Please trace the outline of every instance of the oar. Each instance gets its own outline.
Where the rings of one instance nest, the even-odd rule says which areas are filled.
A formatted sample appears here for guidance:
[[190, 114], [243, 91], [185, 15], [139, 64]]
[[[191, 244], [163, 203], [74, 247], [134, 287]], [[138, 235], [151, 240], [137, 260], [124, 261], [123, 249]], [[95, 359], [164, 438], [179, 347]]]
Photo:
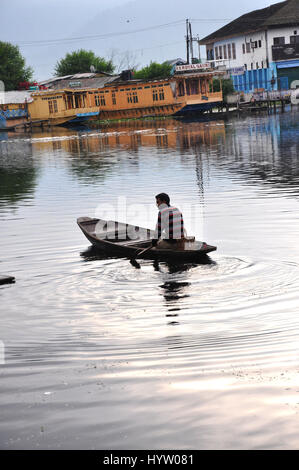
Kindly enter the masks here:
[[144, 249], [138, 253], [133, 256], [133, 259], [135, 259], [139, 257], [148, 251], [152, 248], [152, 243], [150, 246]]

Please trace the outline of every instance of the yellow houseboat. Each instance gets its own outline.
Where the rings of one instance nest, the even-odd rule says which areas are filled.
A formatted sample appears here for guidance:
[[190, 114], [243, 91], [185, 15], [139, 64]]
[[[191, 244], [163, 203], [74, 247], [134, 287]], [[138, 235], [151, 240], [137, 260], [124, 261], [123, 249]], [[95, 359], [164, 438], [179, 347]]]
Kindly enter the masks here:
[[22, 125], [28, 121], [28, 107], [29, 103], [33, 101], [30, 93], [26, 91], [14, 91], [4, 92], [4, 91], [0, 93], [0, 129], [6, 129], [13, 128], [21, 124]]
[[30, 120], [34, 123], [43, 122], [52, 125], [60, 125], [69, 122], [82, 122], [99, 115], [99, 107], [96, 103], [95, 98], [97, 91], [91, 89], [77, 90], [62, 90], [39, 91], [32, 94], [33, 102], [28, 106]]
[[[22, 124], [30, 126], [62, 125], [80, 123], [90, 119], [111, 120], [115, 119], [138, 118], [152, 116], [188, 115], [202, 113], [216, 106], [222, 102], [222, 92], [213, 92], [213, 78], [224, 73], [211, 69], [209, 64], [193, 64], [177, 66], [175, 72], [170, 78], [155, 80], [122, 80], [119, 76], [97, 88], [89, 88], [85, 82], [85, 88], [68, 88], [30, 92], [31, 99], [26, 101], [26, 105], [22, 112]], [[1, 104], [0, 106], [0, 119], [1, 117]], [[6, 124], [2, 122], [2, 128]], [[5, 118], [2, 111], [3, 120]]]
[[21, 127], [40, 127], [64, 124], [68, 122], [82, 122], [99, 115], [99, 106], [95, 96], [99, 95], [97, 90], [59, 90], [27, 92], [5, 92], [5, 103], [0, 103], [0, 129], [5, 129]]
[[[124, 82], [120, 80], [107, 84], [103, 88], [98, 90], [99, 97], [100, 119], [107, 119], [132, 118], [151, 116], [186, 115], [197, 113], [202, 113], [220, 104], [223, 100], [222, 91], [218, 92], [213, 92], [213, 80], [216, 72], [208, 68], [211, 66], [204, 64], [195, 64], [188, 66], [177, 66], [177, 73], [168, 79], [154, 80], [150, 81], [132, 80]], [[201, 69], [194, 69], [194, 65], [198, 65]], [[217, 75], [222, 74], [225, 72], [217, 72]]]

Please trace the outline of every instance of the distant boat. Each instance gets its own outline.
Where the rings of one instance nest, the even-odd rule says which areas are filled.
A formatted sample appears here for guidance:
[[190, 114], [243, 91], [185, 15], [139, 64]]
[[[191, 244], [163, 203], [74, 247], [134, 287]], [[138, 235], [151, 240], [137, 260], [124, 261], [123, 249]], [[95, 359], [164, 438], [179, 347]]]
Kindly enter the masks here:
[[194, 261], [202, 257], [208, 253], [216, 250], [217, 248], [202, 242], [197, 241], [192, 237], [186, 237], [185, 246], [183, 250], [151, 248], [143, 253], [142, 251], [151, 246], [151, 240], [154, 236], [154, 231], [146, 228], [118, 222], [114, 221], [106, 221], [101, 219], [85, 217], [81, 217], [77, 219], [78, 225], [86, 237], [92, 244], [95, 248], [115, 256], [133, 258], [140, 253], [140, 258], [151, 259], [174, 259], [178, 261]]

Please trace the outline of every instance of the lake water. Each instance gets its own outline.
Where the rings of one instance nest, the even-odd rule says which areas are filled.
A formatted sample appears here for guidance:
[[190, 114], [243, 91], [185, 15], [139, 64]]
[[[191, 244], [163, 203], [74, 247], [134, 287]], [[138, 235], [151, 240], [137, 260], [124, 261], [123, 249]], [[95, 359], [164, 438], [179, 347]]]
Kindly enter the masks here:
[[[0, 273], [16, 276], [16, 284], [0, 286], [0, 358], [1, 396], [0, 448], [8, 449], [297, 449], [299, 445], [299, 136], [299, 112], [293, 109], [283, 114], [251, 116], [206, 122], [171, 120], [139, 121], [86, 130], [57, 129], [33, 134], [0, 134]], [[89, 243], [76, 224], [76, 218], [82, 216], [115, 217], [134, 224], [154, 227], [157, 215], [154, 196], [162, 191], [170, 194], [172, 203], [183, 210], [188, 233], [217, 247], [206, 264], [177, 266], [141, 260], [136, 268], [126, 259], [106, 259], [89, 249]]]

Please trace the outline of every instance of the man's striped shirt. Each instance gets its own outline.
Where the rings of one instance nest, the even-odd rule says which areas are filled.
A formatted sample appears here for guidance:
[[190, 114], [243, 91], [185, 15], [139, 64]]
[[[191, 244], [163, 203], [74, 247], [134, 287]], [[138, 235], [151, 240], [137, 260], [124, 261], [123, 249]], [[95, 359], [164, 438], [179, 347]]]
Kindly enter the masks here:
[[161, 204], [159, 207], [158, 219], [155, 232], [155, 238], [168, 239], [179, 239], [184, 238], [184, 227], [183, 216], [181, 212], [176, 207], [168, 206], [165, 204]]

